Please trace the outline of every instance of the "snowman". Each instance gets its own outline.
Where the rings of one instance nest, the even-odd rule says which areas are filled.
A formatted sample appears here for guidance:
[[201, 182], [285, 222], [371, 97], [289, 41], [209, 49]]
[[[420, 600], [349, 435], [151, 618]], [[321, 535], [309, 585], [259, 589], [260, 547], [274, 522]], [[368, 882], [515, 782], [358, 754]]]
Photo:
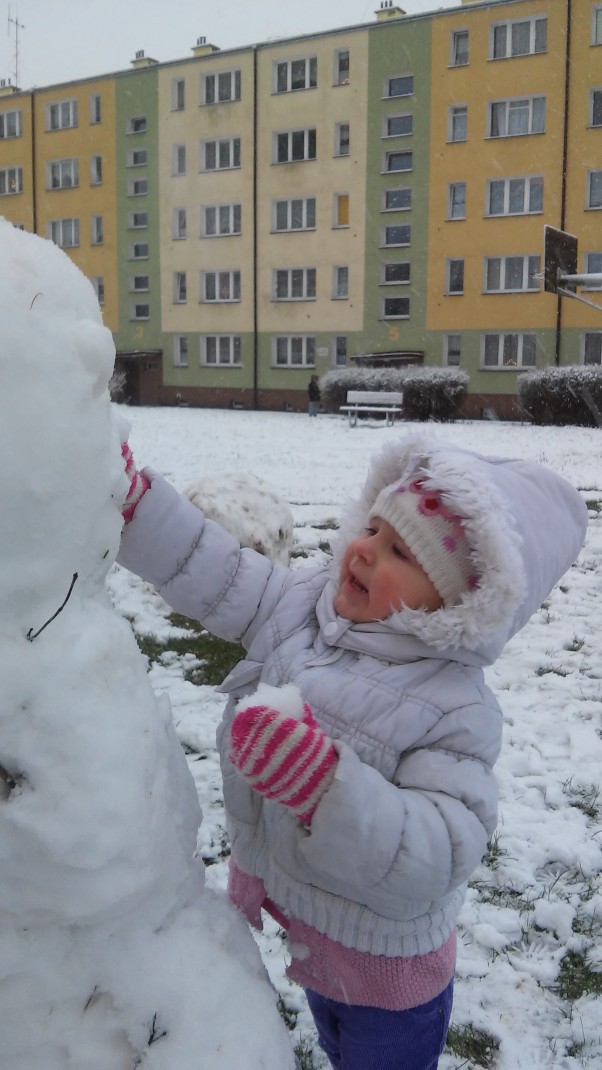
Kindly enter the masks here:
[[104, 328], [91, 284], [56, 246], [0, 220], [0, 374], [0, 1066], [18, 1070], [286, 1070], [295, 1065], [290, 1042], [247, 925], [220, 893], [205, 889], [202, 864], [193, 858], [201, 814], [194, 786], [174, 731], [168, 699], [154, 696], [129, 626], [114, 611], [104, 585], [120, 542], [120, 506], [127, 490], [119, 443], [127, 432], [111, 408], [107, 386], [115, 359], [111, 334]]

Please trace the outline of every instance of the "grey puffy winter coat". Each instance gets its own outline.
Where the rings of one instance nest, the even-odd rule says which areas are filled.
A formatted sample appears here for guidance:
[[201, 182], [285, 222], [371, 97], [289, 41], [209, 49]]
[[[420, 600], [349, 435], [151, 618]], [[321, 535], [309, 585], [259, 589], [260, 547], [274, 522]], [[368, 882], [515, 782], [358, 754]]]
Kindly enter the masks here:
[[[408, 436], [387, 446], [374, 461], [363, 492], [343, 517], [330, 569], [285, 570], [238, 543], [156, 475], [130, 523], [125, 529], [118, 561], [153, 584], [169, 604], [221, 637], [241, 642], [248, 654], [222, 685], [230, 697], [218, 736], [233, 857], [242, 871], [262, 878], [268, 895], [288, 917], [296, 917], [350, 948], [390, 956], [421, 954], [440, 947], [452, 931], [468, 878], [480, 861], [496, 822], [497, 792], [493, 769], [501, 744], [502, 718], [498, 703], [484, 682], [483, 669], [526, 621], [573, 562], [583, 542], [587, 511], [577, 491], [550, 470], [526, 462], [484, 458], [425, 436]], [[466, 520], [464, 524], [481, 580], [478, 589], [464, 595], [460, 605], [428, 612], [403, 609], [385, 620], [361, 625], [338, 617], [332, 606], [343, 547], [363, 530], [380, 488], [419, 472], [428, 486], [443, 492], [443, 500]], [[235, 701], [254, 690], [259, 681], [276, 686], [293, 681], [340, 752], [335, 779], [318, 805], [309, 831], [283, 806], [264, 800], [236, 773], [228, 758], [229, 732]]]

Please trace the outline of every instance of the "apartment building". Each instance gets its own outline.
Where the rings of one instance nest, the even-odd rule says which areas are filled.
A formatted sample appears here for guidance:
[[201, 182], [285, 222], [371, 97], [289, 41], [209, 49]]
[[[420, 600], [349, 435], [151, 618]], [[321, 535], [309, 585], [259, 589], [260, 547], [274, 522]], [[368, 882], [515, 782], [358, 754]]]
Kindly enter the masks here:
[[470, 375], [468, 415], [493, 407], [502, 418], [516, 414], [517, 373], [544, 364], [602, 363], [602, 312], [575, 300], [546, 293], [541, 282], [544, 223], [575, 233], [579, 240], [580, 271], [602, 271], [602, 3], [588, 0], [463, 0], [462, 6], [409, 17], [389, 0], [382, 0], [374, 22], [223, 52], [200, 37], [188, 58], [164, 64], [137, 52], [130, 70], [27, 92], [0, 85], [0, 211], [13, 222], [58, 242], [92, 281], [115, 342], [130, 402], [273, 408], [304, 408], [308, 373], [355, 363], [461, 365]]

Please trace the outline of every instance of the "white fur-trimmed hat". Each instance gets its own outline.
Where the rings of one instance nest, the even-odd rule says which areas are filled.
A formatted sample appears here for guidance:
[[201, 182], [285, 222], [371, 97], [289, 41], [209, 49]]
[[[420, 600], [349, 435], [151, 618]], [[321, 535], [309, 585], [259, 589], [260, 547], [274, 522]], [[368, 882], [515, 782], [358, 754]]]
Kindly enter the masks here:
[[378, 516], [392, 526], [414, 555], [440, 595], [445, 604], [457, 602], [462, 594], [478, 586], [478, 578], [461, 517], [453, 513], [443, 502], [439, 491], [428, 489], [420, 478], [407, 482], [399, 482], [388, 485], [380, 491], [370, 512], [370, 517]]

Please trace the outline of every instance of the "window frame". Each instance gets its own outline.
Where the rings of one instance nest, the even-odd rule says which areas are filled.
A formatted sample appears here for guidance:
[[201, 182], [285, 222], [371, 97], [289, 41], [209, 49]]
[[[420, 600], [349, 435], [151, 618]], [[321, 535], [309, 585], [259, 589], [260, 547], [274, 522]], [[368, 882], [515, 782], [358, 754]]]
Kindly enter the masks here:
[[[485, 218], [499, 218], [517, 216], [542, 214], [544, 210], [544, 201], [545, 179], [543, 174], [508, 176], [486, 180], [485, 195]], [[523, 203], [524, 207], [522, 211], [509, 211], [512, 199], [512, 183], [524, 183], [523, 194]], [[502, 186], [503, 211], [495, 212], [491, 211], [493, 186]], [[532, 193], [535, 183], [539, 183], [541, 190], [541, 207], [531, 209]]]
[[[382, 130], [381, 137], [383, 139], [402, 137], [407, 137], [413, 134], [413, 112], [403, 112], [383, 116]], [[408, 120], [409, 129], [392, 132], [389, 128], [390, 123], [395, 120]]]
[[[587, 211], [600, 211], [602, 208], [602, 169], [592, 169], [587, 172], [586, 181], [586, 203], [585, 207]], [[600, 186], [599, 195], [599, 203], [592, 204], [594, 179], [597, 185], [598, 181]]]
[[172, 359], [174, 367], [189, 367], [189, 339], [187, 334], [174, 334], [173, 338]]
[[[137, 149], [128, 149], [126, 157], [126, 167], [133, 168], [148, 166], [148, 150], [145, 148], [141, 148]], [[135, 157], [144, 155], [144, 159], [140, 161], [136, 160]]]
[[[146, 293], [150, 291], [150, 277], [147, 275], [130, 275], [128, 278], [128, 293]], [[145, 285], [136, 285], [138, 280], [145, 280]]]
[[[200, 173], [213, 173], [241, 169], [241, 136], [232, 135], [227, 137], [203, 139], [200, 144]], [[207, 157], [209, 146], [215, 146], [215, 167], [208, 166]], [[221, 166], [222, 151], [222, 146], [228, 146], [229, 163]]]
[[[468, 108], [468, 104], [463, 102], [456, 102], [448, 106], [448, 121], [447, 142], [451, 144], [466, 142], [467, 138]], [[464, 132], [462, 136], [455, 136], [457, 121], [463, 119]]]
[[[150, 247], [149, 242], [136, 241], [130, 243], [128, 247], [128, 260], [135, 261], [147, 261], [150, 257]], [[139, 251], [141, 250], [146, 250], [143, 252]]]
[[[463, 67], [469, 65], [469, 32], [468, 28], [459, 28], [450, 30], [450, 41], [449, 68]], [[466, 45], [465, 51], [457, 47], [460, 41], [465, 41]], [[466, 59], [461, 57], [465, 55]]]
[[[351, 65], [351, 61], [350, 48], [344, 49], [335, 49], [334, 54], [333, 86], [348, 85], [350, 81]], [[347, 55], [347, 61], [346, 65], [341, 63], [341, 57]], [[347, 72], [345, 77], [345, 71]]]
[[[0, 140], [8, 140], [22, 136], [22, 109], [7, 109], [0, 112]], [[9, 124], [9, 118], [14, 124], [14, 132], [7, 132], [7, 128]]]
[[[312, 231], [316, 229], [316, 219], [317, 197], [295, 197], [291, 198], [273, 198], [271, 205], [271, 233], [291, 233], [307, 231]], [[292, 223], [293, 217], [293, 204], [301, 204], [301, 218], [303, 222], [302, 226], [296, 227], [289, 225], [282, 227], [278, 227], [279, 211], [279, 206], [286, 206], [287, 223]], [[313, 211], [313, 223], [308, 223], [308, 214]], [[313, 203], [313, 209], [309, 208], [310, 203]]]
[[[444, 295], [453, 297], [463, 296], [465, 291], [465, 259], [461, 257], [448, 257], [445, 262], [445, 282]], [[456, 276], [453, 275], [456, 271]]]
[[103, 181], [103, 157], [99, 154], [93, 154], [90, 158], [90, 186], [96, 186], [101, 185]]
[[592, 8], [591, 41], [592, 46], [602, 46], [602, 4], [594, 4]]
[[92, 125], [99, 125], [102, 121], [102, 97], [100, 93], [91, 93], [89, 96], [89, 123]]
[[[413, 149], [393, 149], [384, 151], [383, 158], [382, 169], [381, 173], [386, 175], [393, 174], [408, 173], [413, 171]], [[397, 156], [400, 160], [404, 158], [409, 160], [409, 166], [397, 167], [392, 167], [391, 164]]]
[[[397, 99], [401, 97], [409, 97], [415, 95], [414, 88], [414, 74], [408, 72], [399, 74], [386, 76], [384, 80], [382, 99]], [[409, 84], [409, 89], [399, 92], [392, 92], [393, 84], [397, 82]]]
[[76, 156], [63, 158], [51, 159], [46, 162], [46, 190], [51, 191], [66, 189], [73, 189], [79, 187], [79, 160]]
[[[487, 102], [487, 139], [495, 139], [532, 136], [545, 133], [546, 129], [547, 98], [545, 94], [534, 94], [530, 95], [495, 99]], [[512, 106], [522, 105], [524, 101], [528, 107], [528, 129], [524, 131], [510, 131], [510, 120], [512, 113]], [[500, 105], [505, 105], [504, 124], [504, 131], [496, 134], [492, 133], [493, 126], [494, 108]], [[538, 100], [543, 102], [543, 113], [541, 129], [534, 129], [535, 104]]]
[[[49, 220], [46, 225], [47, 235], [59, 248], [80, 248], [80, 222], [79, 217], [67, 217], [61, 219]], [[73, 240], [69, 241], [65, 241], [63, 231], [70, 224]], [[60, 232], [60, 242], [55, 238], [55, 232]]]
[[147, 322], [150, 318], [151, 312], [149, 303], [142, 303], [130, 302], [129, 317], [130, 322]]
[[172, 177], [180, 177], [186, 175], [187, 159], [186, 142], [178, 142], [172, 144]]
[[338, 264], [333, 266], [332, 273], [332, 292], [331, 299], [339, 301], [349, 299], [349, 265]]
[[[580, 346], [580, 356], [582, 365], [594, 366], [602, 364], [602, 330], [583, 329], [581, 333]], [[592, 360], [586, 359], [588, 355], [588, 344], [593, 344], [595, 348], [599, 351], [599, 359]], [[591, 339], [592, 343], [587, 342]]]
[[[149, 214], [147, 210], [140, 211], [135, 209], [128, 211], [127, 222], [127, 228], [133, 230], [147, 229], [149, 225]], [[146, 217], [144, 222], [139, 221], [137, 217]]]
[[187, 236], [187, 211], [186, 207], [173, 207], [172, 212], [172, 240], [185, 240]]
[[[407, 247], [411, 246], [411, 224], [384, 224], [381, 228], [381, 240], [380, 247], [385, 249]], [[407, 234], [407, 240], [395, 241], [391, 241], [387, 240], [395, 229]]]
[[[485, 256], [483, 263], [483, 294], [503, 294], [536, 293], [541, 290], [541, 280], [536, 279], [534, 285], [529, 286], [529, 279], [533, 279], [535, 275], [541, 273], [541, 254], [508, 254], [500, 256]], [[509, 270], [513, 270], [509, 262], [522, 260], [522, 285], [518, 287], [508, 287], [505, 282]], [[491, 267], [496, 261], [499, 262], [499, 286], [489, 286]], [[532, 270], [535, 266], [538, 270]]]
[[[602, 86], [591, 86], [589, 92], [588, 126], [592, 129], [597, 129], [602, 128]], [[595, 122], [597, 109], [599, 112], [599, 121]]]
[[[597, 273], [602, 273], [602, 251], [589, 251], [584, 254], [583, 263], [584, 261], [584, 273], [589, 274]], [[591, 284], [586, 286], [582, 286], [583, 290], [598, 292], [602, 291], [602, 282], [597, 285]], [[597, 262], [591, 263], [591, 258], [596, 258]]]
[[348, 335], [334, 335], [332, 341], [332, 363], [333, 367], [343, 367], [347, 365], [348, 349]]
[[[218, 238], [240, 236], [241, 230], [242, 206], [240, 202], [227, 202], [201, 205], [201, 238]], [[215, 228], [212, 232], [208, 226], [207, 221], [209, 212], [215, 212]], [[221, 223], [223, 211], [227, 212], [229, 226], [227, 230], [221, 230]]]
[[[202, 270], [200, 274], [201, 281], [200, 302], [213, 305], [218, 304], [228, 304], [241, 303], [241, 269], [215, 269], [210, 271]], [[223, 287], [221, 276], [228, 277], [228, 291], [235, 296], [224, 297], [220, 295]], [[214, 281], [214, 289], [216, 297], [207, 297], [209, 281], [212, 277]]]
[[148, 132], [148, 124], [147, 117], [144, 113], [137, 115], [131, 115], [127, 117], [126, 128], [126, 133], [128, 136], [144, 134]]
[[[548, 51], [547, 42], [548, 19], [547, 14], [539, 14], [498, 21], [491, 24], [489, 30], [489, 61], [495, 61], [544, 54]], [[520, 25], [529, 25], [529, 48], [525, 51], [513, 51], [512, 28]], [[496, 41], [497, 31], [505, 30], [505, 47], [503, 53], [496, 55]], [[543, 48], [537, 48], [537, 23], [545, 23], [545, 43]]]
[[171, 78], [171, 112], [180, 112], [185, 110], [186, 80], [183, 76], [176, 76]]
[[[390, 187], [382, 190], [381, 207], [381, 212], [387, 213], [399, 211], [409, 211], [412, 206], [412, 187]], [[400, 205], [387, 206], [388, 195], [393, 193], [407, 194], [408, 204]]]
[[104, 219], [102, 214], [95, 214], [90, 217], [90, 243], [93, 247], [104, 245]]
[[187, 272], [175, 270], [172, 276], [172, 304], [186, 304], [188, 291], [187, 282]]
[[[334, 131], [334, 157], [348, 157], [350, 154], [350, 123], [347, 121], [336, 121]], [[345, 136], [346, 129], [346, 138]]]
[[[380, 302], [381, 306], [380, 311], [380, 319], [385, 321], [394, 320], [405, 320], [410, 318], [410, 297], [403, 295], [391, 295], [381, 295]], [[393, 303], [399, 303], [400, 311], [392, 311]]]
[[147, 176], [142, 178], [128, 179], [127, 188], [127, 193], [128, 197], [142, 197], [147, 196], [149, 191], [148, 184], [148, 180]]
[[[0, 168], [0, 187], [3, 184], [5, 188], [0, 190], [0, 196], [14, 196], [23, 193], [23, 168], [19, 165]], [[11, 181], [11, 175], [14, 175], [14, 188], [10, 189]]]
[[[272, 94], [277, 95], [300, 92], [318, 87], [318, 58], [316, 53], [307, 55], [290, 57], [286, 59], [274, 60], [272, 64]], [[304, 71], [303, 84], [293, 85], [293, 66], [303, 64]], [[281, 71], [283, 71], [285, 85], [281, 89]]]
[[105, 304], [105, 293], [104, 276], [91, 276], [90, 280], [94, 289], [98, 301], [99, 307], [103, 308]]
[[[462, 335], [456, 331], [451, 333], [446, 333], [443, 337], [443, 365], [446, 367], [461, 367], [461, 361]], [[457, 349], [452, 349], [452, 339], [458, 339]], [[457, 360], [449, 358], [457, 354]]]
[[[401, 286], [410, 285], [411, 281], [411, 261], [383, 261], [380, 265], [380, 286]], [[387, 278], [387, 269], [396, 268], [405, 269], [402, 273], [408, 277], [402, 278]]]
[[[201, 335], [199, 340], [200, 344], [200, 366], [214, 368], [242, 367], [242, 340], [241, 335], [233, 334], [227, 334], [215, 332]], [[215, 343], [215, 352], [216, 358], [213, 362], [207, 357], [208, 343], [212, 339]], [[222, 355], [220, 351], [224, 341], [228, 341], [228, 360], [219, 359]]]
[[[234, 67], [211, 72], [201, 75], [201, 106], [208, 106], [234, 103], [241, 100], [242, 86], [242, 75], [241, 68]], [[229, 92], [227, 96], [221, 96], [220, 81], [223, 77], [229, 79]], [[213, 83], [213, 90], [208, 94], [208, 86]]]
[[448, 183], [447, 194], [447, 208], [446, 221], [457, 221], [466, 219], [467, 189], [467, 183], [464, 181], [455, 181]]
[[[480, 341], [479, 371], [498, 371], [515, 372], [526, 368], [530, 369], [536, 367], [537, 361], [537, 335], [535, 331], [482, 331]], [[498, 358], [496, 364], [485, 364], [487, 344], [487, 338], [498, 338]], [[516, 363], [505, 362], [504, 350], [506, 343], [505, 338], [517, 338], [517, 359]], [[523, 358], [526, 338], [530, 339], [529, 345], [534, 347], [534, 360], [524, 363]]]
[[[78, 99], [73, 97], [49, 102], [45, 103], [46, 132], [54, 132], [67, 129], [73, 129], [78, 127]], [[53, 118], [56, 114], [57, 120], [56, 123]], [[64, 114], [64, 109], [68, 110]]]
[[[272, 335], [270, 340], [271, 362], [271, 368], [307, 369], [315, 367], [315, 361], [317, 353], [316, 335], [299, 333], [278, 334]], [[295, 342], [299, 342], [301, 360], [293, 361], [293, 347]], [[282, 352], [282, 348], [286, 349], [286, 359], [283, 361], [279, 359], [279, 348]], [[279, 342], [284, 342], [286, 346], [280, 346]]]
[[[313, 161], [317, 160], [317, 127], [308, 126], [285, 130], [274, 131], [272, 137], [272, 164], [277, 165], [286, 165]], [[293, 157], [295, 136], [302, 135], [304, 145], [303, 156]], [[288, 144], [288, 156], [284, 159], [280, 158], [281, 139], [287, 138]], [[310, 154], [313, 149], [313, 155]]]
[[[285, 302], [294, 303], [317, 300], [317, 268], [313, 267], [272, 268], [272, 302], [281, 303]], [[285, 295], [280, 295], [279, 291], [284, 281], [286, 289]], [[301, 292], [294, 293], [295, 289]]]

